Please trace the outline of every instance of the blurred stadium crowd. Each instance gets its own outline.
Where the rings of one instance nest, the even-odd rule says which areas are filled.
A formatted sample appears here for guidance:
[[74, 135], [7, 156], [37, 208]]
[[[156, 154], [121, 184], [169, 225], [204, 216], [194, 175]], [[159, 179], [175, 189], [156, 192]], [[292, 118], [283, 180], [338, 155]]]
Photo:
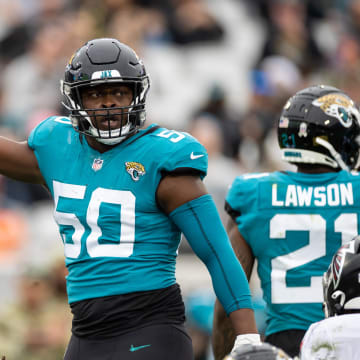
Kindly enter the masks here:
[[[209, 155], [209, 173], [205, 181], [209, 191], [214, 197], [221, 215], [227, 188], [236, 175], [246, 172], [286, 169], [287, 165], [280, 160], [274, 128], [279, 112], [287, 98], [299, 89], [313, 84], [322, 83], [340, 88], [360, 103], [360, 0], [102, 0], [0, 0], [0, 133], [24, 141], [31, 129], [50, 114], [66, 115], [59, 89], [59, 81], [74, 48], [78, 48], [89, 39], [97, 37], [114, 37], [136, 49], [143, 60], [150, 75], [151, 85], [147, 106], [148, 124], [155, 123], [169, 128], [190, 132], [206, 147]], [[48, 216], [47, 209], [52, 206], [45, 190], [37, 186], [23, 184], [0, 177], [0, 337], [1, 351], [7, 354], [9, 359], [37, 360], [61, 358], [69, 334], [70, 320], [64, 289], [64, 268], [57, 263], [63, 249], [53, 219]], [[209, 280], [204, 269], [204, 278], [187, 277], [179, 263], [179, 277], [188, 306], [188, 317], [197, 360], [209, 359], [209, 336], [211, 329], [213, 294], [192, 292], [201, 285], [208, 291]], [[181, 250], [187, 263], [194, 261], [185, 241]], [[262, 305], [259, 299], [258, 326], [263, 329]]]

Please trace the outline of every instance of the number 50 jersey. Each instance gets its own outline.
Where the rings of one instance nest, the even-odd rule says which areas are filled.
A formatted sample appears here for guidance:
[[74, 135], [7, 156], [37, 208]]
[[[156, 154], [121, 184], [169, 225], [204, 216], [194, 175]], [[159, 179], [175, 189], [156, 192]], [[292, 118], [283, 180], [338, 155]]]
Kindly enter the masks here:
[[169, 130], [153, 125], [139, 132], [108, 151], [100, 153], [88, 145], [85, 138], [81, 139], [67, 118], [51, 117], [40, 124], [33, 130], [28, 141], [29, 145], [35, 152], [41, 172], [54, 199], [55, 207], [54, 215], [64, 244], [66, 263], [69, 273], [67, 281], [69, 303], [85, 299], [165, 288], [175, 283], [175, 263], [181, 234], [178, 228], [165, 213], [159, 209], [156, 199], [156, 190], [164, 174], [183, 168], [188, 168], [203, 177], [207, 170], [207, 155], [203, 146], [188, 134]]
[[306, 330], [311, 324], [324, 318], [322, 307], [323, 298], [322, 287], [322, 275], [327, 269], [334, 254], [338, 248], [359, 233], [360, 187], [360, 177], [355, 173], [342, 171], [322, 174], [308, 174], [289, 172], [279, 172], [244, 175], [235, 179], [227, 195], [226, 201], [232, 210], [240, 232], [251, 248], [258, 261], [258, 271], [264, 298], [267, 304], [267, 322], [266, 335], [290, 329]]

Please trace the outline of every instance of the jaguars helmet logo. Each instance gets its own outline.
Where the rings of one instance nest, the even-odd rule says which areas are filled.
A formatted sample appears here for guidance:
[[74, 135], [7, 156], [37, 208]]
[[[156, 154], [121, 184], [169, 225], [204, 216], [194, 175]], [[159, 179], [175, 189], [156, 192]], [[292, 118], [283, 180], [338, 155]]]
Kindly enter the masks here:
[[145, 169], [143, 165], [137, 162], [125, 162], [126, 170], [130, 175], [131, 177], [134, 181], [139, 181], [140, 177], [146, 174], [146, 173]]
[[347, 128], [352, 126], [353, 119], [352, 121], [351, 111], [354, 107], [353, 102], [347, 97], [340, 94], [334, 93], [332, 94], [328, 94], [317, 99], [313, 101], [312, 105], [320, 107], [322, 111], [323, 111], [328, 115], [332, 117], [337, 118], [343, 126]]

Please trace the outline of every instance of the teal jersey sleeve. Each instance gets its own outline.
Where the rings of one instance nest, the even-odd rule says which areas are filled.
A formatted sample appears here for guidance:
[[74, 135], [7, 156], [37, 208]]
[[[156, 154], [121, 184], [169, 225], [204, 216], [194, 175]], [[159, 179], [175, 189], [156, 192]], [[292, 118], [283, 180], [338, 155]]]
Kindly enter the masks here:
[[34, 152], [38, 162], [40, 170], [47, 184], [48, 188], [52, 191], [52, 180], [59, 165], [65, 166], [74, 160], [74, 154], [64, 152], [64, 145], [70, 147], [78, 135], [73, 129], [69, 118], [56, 116], [53, 116], [46, 119], [36, 126], [31, 132], [28, 138], [28, 145]]
[[49, 141], [54, 141], [57, 137], [59, 143], [62, 143], [63, 139], [58, 137], [58, 133], [54, 138], [52, 134], [57, 131], [59, 127], [65, 125], [67, 130], [72, 133], [72, 128], [71, 123], [69, 119], [65, 117], [51, 116], [43, 121], [34, 128], [31, 132], [28, 138], [28, 144], [30, 148], [34, 150], [38, 150], [42, 147], [48, 146]]
[[206, 177], [208, 162], [208, 156], [205, 148], [193, 137], [189, 134], [184, 132], [177, 132], [177, 131], [160, 128], [155, 135], [161, 138], [164, 138], [162, 156], [160, 168], [163, 173], [172, 172], [181, 169], [188, 169], [197, 170], [202, 178]]
[[236, 178], [235, 179], [230, 187], [226, 197], [226, 201], [230, 208], [231, 213], [238, 226], [240, 233], [247, 241], [251, 240], [248, 231], [249, 228], [256, 227], [256, 219], [255, 210], [257, 210], [258, 204], [258, 183], [257, 179], [263, 178], [268, 176], [268, 173], [259, 173], [255, 174], [243, 175]]
[[39, 133], [41, 134], [42, 129], [46, 128], [46, 125], [43, 124], [45, 124], [50, 121], [51, 121], [52, 117], [49, 118], [43, 121], [34, 128], [31, 132], [28, 138], [28, 144], [31, 149], [34, 150], [37, 148], [38, 143], [42, 141], [41, 140], [39, 141], [39, 139], [37, 135]]

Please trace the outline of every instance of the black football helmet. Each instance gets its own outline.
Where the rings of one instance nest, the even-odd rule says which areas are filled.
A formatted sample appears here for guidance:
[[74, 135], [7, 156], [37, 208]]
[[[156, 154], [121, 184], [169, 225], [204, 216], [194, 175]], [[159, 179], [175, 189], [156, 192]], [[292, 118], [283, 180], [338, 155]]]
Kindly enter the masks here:
[[[142, 62], [131, 48], [115, 39], [109, 38], [99, 38], [88, 42], [74, 53], [65, 69], [65, 77], [61, 84], [61, 89], [66, 101], [64, 105], [70, 112], [70, 119], [75, 130], [86, 135], [94, 137], [100, 142], [109, 145], [117, 144], [144, 124], [146, 118], [145, 111], [145, 100], [150, 84], [148, 75]], [[128, 121], [118, 129], [110, 129], [110, 120], [108, 130], [100, 130], [96, 124], [96, 119], [105, 116], [109, 117], [109, 113], [104, 116], [104, 109], [85, 109], [82, 104], [81, 91], [86, 87], [95, 86], [102, 84], [119, 84], [129, 86], [133, 93], [133, 100], [130, 106], [111, 107], [112, 115], [123, 115]], [[89, 110], [96, 115], [91, 117], [87, 114]], [[118, 113], [114, 114], [117, 109]]]
[[352, 100], [340, 90], [334, 87], [321, 85], [309, 87], [298, 92], [288, 100], [282, 111], [278, 124], [278, 140], [283, 160], [293, 163], [319, 164], [346, 170], [354, 169], [357, 165], [359, 156], [360, 132], [360, 115]]
[[349, 312], [360, 312], [360, 236], [357, 236], [344, 246], [340, 247], [334, 256], [328, 269], [323, 277], [324, 309], [325, 317], [343, 314]]
[[224, 360], [292, 360], [284, 351], [277, 347], [271, 345], [267, 343], [262, 343], [258, 345], [245, 344], [240, 347], [234, 352], [224, 358]]

